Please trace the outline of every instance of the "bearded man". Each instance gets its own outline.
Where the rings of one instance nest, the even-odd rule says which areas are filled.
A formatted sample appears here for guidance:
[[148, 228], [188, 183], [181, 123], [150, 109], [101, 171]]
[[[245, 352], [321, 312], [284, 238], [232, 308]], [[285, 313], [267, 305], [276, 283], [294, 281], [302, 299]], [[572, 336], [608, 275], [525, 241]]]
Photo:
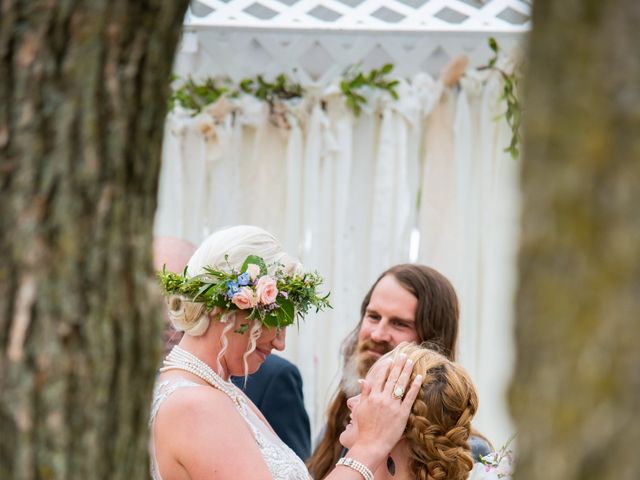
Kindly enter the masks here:
[[[362, 301], [360, 321], [354, 330], [343, 343], [343, 375], [337, 391], [327, 411], [327, 422], [320, 441], [307, 464], [312, 477], [319, 480], [325, 477], [343, 454], [343, 448], [337, 440], [349, 421], [349, 411], [346, 404], [346, 399], [359, 393], [358, 379], [363, 378], [376, 360], [402, 342], [429, 342], [451, 361], [455, 359], [459, 320], [459, 303], [454, 288], [446, 277], [430, 267], [414, 264], [401, 264], [390, 268], [381, 274]], [[489, 453], [491, 445], [477, 436], [470, 438], [474, 458]]]

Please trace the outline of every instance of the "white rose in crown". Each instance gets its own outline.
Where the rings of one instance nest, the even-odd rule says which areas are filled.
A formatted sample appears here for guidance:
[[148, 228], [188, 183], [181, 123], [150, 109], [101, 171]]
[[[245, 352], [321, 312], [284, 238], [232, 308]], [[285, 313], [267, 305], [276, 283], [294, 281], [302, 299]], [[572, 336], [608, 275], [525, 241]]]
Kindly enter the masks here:
[[254, 282], [260, 273], [260, 268], [258, 265], [249, 263], [247, 266], [246, 271], [249, 275], [251, 282]]

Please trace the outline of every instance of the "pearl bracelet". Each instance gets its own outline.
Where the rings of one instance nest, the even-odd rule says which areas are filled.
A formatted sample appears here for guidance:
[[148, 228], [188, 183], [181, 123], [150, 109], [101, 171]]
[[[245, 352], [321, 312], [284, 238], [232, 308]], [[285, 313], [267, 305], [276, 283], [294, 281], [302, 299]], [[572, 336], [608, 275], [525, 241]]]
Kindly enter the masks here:
[[361, 474], [364, 478], [364, 480], [373, 480], [374, 477], [370, 469], [360, 462], [352, 458], [344, 457], [340, 458], [336, 464], [336, 466], [342, 465], [350, 468], [356, 471]]

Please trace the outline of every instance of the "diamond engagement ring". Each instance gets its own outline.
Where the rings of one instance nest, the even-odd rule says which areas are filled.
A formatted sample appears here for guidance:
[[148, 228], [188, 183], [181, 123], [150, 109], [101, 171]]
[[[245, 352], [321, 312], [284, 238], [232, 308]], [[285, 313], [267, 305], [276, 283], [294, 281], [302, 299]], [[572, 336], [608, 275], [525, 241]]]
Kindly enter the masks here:
[[405, 389], [403, 387], [399, 386], [393, 390], [392, 396], [398, 399], [402, 399], [405, 393]]

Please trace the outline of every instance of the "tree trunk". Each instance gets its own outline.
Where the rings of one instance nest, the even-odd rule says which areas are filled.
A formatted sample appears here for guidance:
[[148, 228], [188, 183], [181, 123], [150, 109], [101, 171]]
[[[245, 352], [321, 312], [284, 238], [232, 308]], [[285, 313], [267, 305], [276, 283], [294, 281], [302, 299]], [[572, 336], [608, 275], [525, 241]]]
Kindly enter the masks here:
[[640, 363], [640, 185], [640, 3], [636, 0], [534, 0], [525, 97], [525, 149], [522, 174], [524, 198], [522, 220], [523, 229], [519, 261], [520, 283], [517, 300], [517, 365], [509, 399], [517, 426], [517, 480], [634, 480], [640, 477]]
[[147, 477], [147, 421], [152, 386], [161, 346], [159, 296], [153, 277], [150, 251], [162, 136], [171, 68], [187, 0], [78, 0], [72, 1], [0, 0], [0, 479], [141, 479]]

